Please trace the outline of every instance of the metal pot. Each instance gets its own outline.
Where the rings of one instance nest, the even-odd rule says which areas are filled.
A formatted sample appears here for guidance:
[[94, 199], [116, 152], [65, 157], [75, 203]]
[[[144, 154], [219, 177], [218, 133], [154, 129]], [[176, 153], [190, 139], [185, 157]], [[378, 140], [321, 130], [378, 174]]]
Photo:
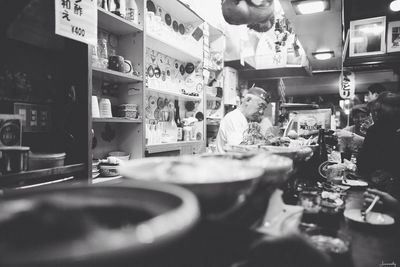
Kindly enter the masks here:
[[8, 146], [4, 147], [0, 147], [0, 174], [16, 173], [29, 170], [28, 169], [29, 152], [30, 148], [29, 147], [17, 146]]

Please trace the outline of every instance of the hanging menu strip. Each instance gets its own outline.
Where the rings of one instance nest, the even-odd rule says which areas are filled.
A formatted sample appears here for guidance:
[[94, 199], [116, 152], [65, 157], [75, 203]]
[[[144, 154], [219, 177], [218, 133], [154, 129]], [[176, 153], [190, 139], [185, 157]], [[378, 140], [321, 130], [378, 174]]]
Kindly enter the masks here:
[[78, 41], [92, 45], [97, 45], [97, 0], [55, 0], [55, 33], [62, 36]]

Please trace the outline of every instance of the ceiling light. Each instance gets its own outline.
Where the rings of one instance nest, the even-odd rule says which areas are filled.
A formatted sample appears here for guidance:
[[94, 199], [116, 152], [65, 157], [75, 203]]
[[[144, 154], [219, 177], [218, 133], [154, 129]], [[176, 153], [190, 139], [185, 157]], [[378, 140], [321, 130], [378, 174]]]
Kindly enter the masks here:
[[400, 0], [395, 0], [391, 2], [390, 5], [390, 9], [395, 12], [400, 11]]
[[334, 57], [334, 52], [332, 51], [320, 51], [312, 53], [313, 57], [317, 59], [318, 60], [326, 60], [331, 58]]
[[325, 11], [330, 9], [330, 1], [328, 0], [295, 0], [297, 1], [292, 1], [291, 3], [296, 13], [296, 14], [301, 15], [317, 13]]

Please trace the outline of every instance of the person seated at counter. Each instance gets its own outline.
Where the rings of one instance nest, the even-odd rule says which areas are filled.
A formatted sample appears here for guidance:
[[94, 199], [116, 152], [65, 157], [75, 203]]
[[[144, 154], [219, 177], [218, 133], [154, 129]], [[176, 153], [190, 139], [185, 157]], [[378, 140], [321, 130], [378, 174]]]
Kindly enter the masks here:
[[224, 152], [224, 145], [238, 145], [244, 141], [245, 133], [249, 127], [249, 122], [257, 122], [265, 121], [263, 118], [264, 112], [270, 100], [270, 94], [260, 87], [251, 87], [248, 91], [239, 107], [225, 115], [225, 116], [221, 121], [216, 140], [218, 152]]
[[366, 98], [367, 102], [369, 103], [376, 100], [380, 94], [387, 91], [387, 90], [382, 84], [376, 83], [371, 85], [367, 88], [368, 94]]
[[367, 130], [373, 123], [367, 104], [360, 104], [353, 107], [351, 111], [351, 116], [354, 124], [346, 127], [341, 130], [338, 130], [336, 134], [338, 137], [340, 142], [339, 143], [340, 149], [344, 152], [346, 151], [357, 154], [363, 143]]
[[375, 189], [367, 189], [367, 190], [364, 194], [364, 198], [365, 206], [369, 206], [376, 196], [380, 197], [379, 198], [379, 202], [378, 200], [377, 204], [380, 205], [390, 213], [393, 213], [396, 217], [400, 218], [400, 201], [398, 200], [388, 193]]
[[359, 173], [366, 178], [370, 180], [373, 185], [380, 189], [389, 193], [399, 200], [400, 198], [400, 118], [400, 93], [384, 92], [378, 96], [373, 105], [376, 116], [376, 121], [368, 130], [364, 142], [357, 159], [357, 168]]

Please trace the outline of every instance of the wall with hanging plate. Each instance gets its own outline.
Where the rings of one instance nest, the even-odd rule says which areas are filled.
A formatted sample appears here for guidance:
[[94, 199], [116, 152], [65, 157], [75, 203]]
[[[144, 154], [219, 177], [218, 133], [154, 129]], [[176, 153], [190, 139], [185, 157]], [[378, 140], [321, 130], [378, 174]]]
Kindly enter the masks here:
[[188, 154], [203, 152], [205, 131], [204, 114], [205, 107], [204, 100], [203, 53], [203, 30], [202, 26], [203, 20], [195, 13], [179, 1], [175, 0], [151, 1], [146, 2], [147, 11], [145, 15], [146, 19], [146, 30], [145, 83], [144, 117], [146, 122], [146, 149], [149, 155], [158, 152], [177, 151], [181, 154]]

